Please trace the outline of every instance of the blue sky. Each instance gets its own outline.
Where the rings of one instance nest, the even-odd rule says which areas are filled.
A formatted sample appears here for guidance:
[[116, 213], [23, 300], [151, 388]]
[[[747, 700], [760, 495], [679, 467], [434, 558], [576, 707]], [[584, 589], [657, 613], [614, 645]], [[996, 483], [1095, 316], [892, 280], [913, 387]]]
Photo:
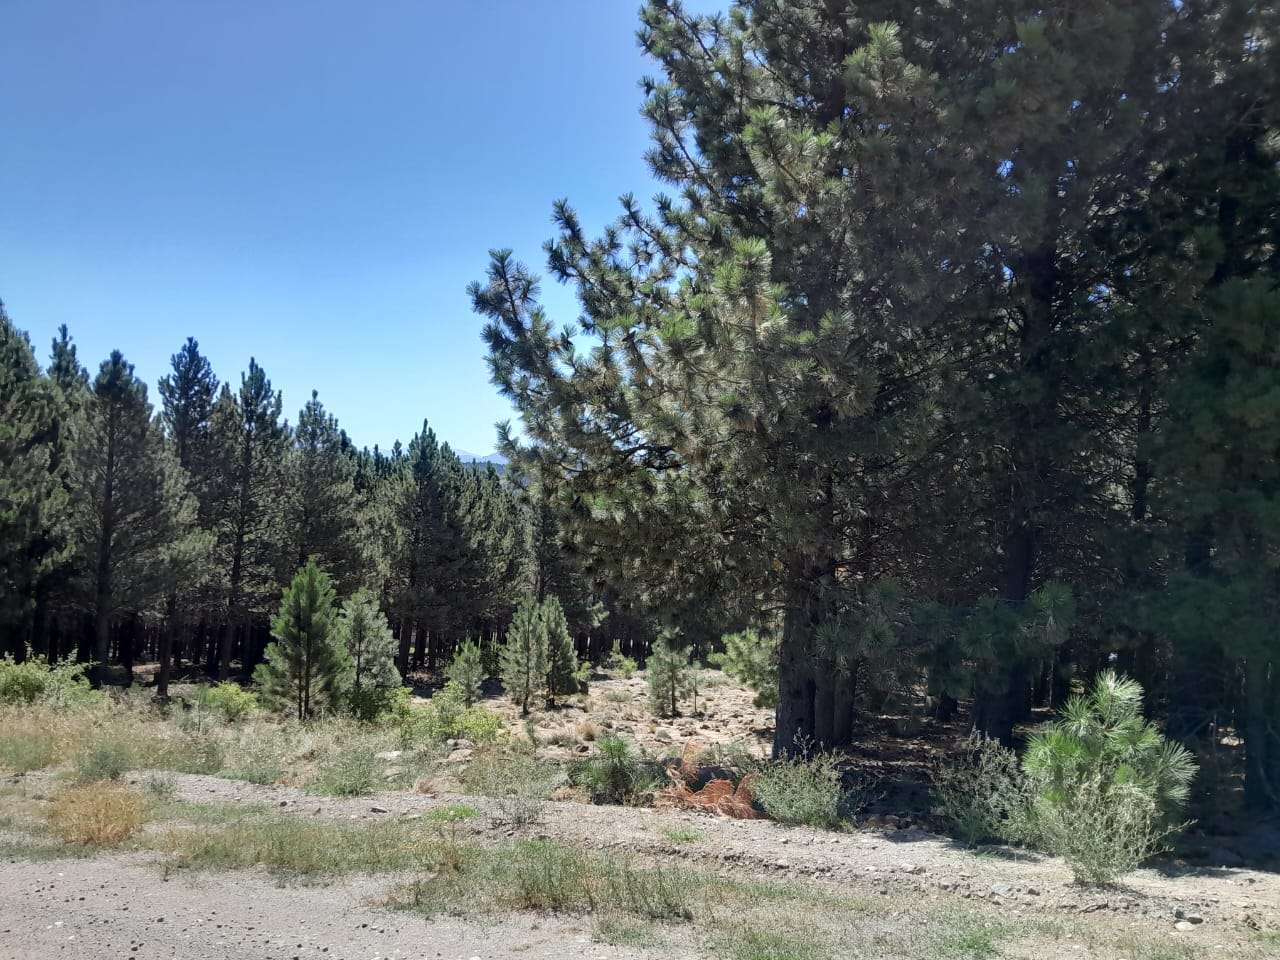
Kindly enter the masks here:
[[[489, 247], [509, 246], [541, 271], [552, 200], [567, 195], [593, 230], [614, 217], [620, 193], [648, 196], [658, 189], [641, 159], [648, 140], [637, 81], [655, 70], [635, 44], [638, 0], [381, 0], [361, 3], [330, 0], [145, 0], [86, 2], [4, 0], [0, 7], [0, 298], [44, 358], [57, 325], [67, 323], [90, 370], [118, 346], [152, 386], [187, 335], [196, 336], [220, 378], [235, 382], [253, 354], [283, 394], [291, 421], [313, 387], [360, 445], [407, 439], [427, 416], [440, 437], [475, 453], [493, 448], [493, 422], [512, 413], [488, 381], [478, 319], [470, 311], [464, 287], [483, 273]], [[577, 315], [570, 292], [548, 281], [544, 300], [561, 320]]]

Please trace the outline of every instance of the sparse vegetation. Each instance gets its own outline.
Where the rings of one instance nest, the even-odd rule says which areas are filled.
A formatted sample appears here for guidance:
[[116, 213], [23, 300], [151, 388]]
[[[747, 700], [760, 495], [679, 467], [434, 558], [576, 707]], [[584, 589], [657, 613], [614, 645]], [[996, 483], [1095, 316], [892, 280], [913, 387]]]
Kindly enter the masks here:
[[623, 679], [630, 679], [637, 671], [638, 665], [635, 659], [622, 653], [620, 641], [615, 640], [610, 653], [605, 662], [605, 669]]
[[555, 767], [537, 758], [533, 750], [522, 746], [513, 745], [502, 748], [492, 748], [476, 756], [467, 767], [462, 776], [462, 780], [467, 789], [479, 795], [493, 798], [497, 803], [500, 819], [515, 826], [525, 826], [538, 820], [545, 802], [552, 792], [563, 780], [563, 774]]

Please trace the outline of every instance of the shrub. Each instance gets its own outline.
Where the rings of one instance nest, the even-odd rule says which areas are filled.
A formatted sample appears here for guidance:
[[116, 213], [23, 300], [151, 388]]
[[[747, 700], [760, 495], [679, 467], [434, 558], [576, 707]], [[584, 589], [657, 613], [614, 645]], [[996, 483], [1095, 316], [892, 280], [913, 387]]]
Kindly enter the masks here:
[[459, 647], [446, 671], [449, 681], [459, 690], [464, 704], [469, 707], [480, 699], [482, 686], [485, 676], [482, 650], [476, 642], [468, 639]]
[[195, 701], [200, 708], [218, 715], [227, 722], [234, 723], [244, 719], [256, 710], [258, 705], [257, 696], [229, 680], [211, 686], [201, 685], [197, 690]]
[[341, 750], [321, 766], [319, 773], [310, 787], [317, 792], [338, 796], [363, 796], [372, 793], [377, 784], [380, 766], [374, 750], [366, 744], [357, 744]]
[[690, 649], [686, 647], [675, 647], [664, 637], [655, 642], [650, 655], [646, 662], [651, 705], [656, 715], [660, 717], [678, 716], [679, 701], [689, 694], [690, 686]]
[[399, 732], [401, 744], [407, 747], [417, 743], [438, 743], [451, 739], [466, 739], [478, 744], [494, 743], [503, 729], [502, 719], [498, 714], [479, 706], [466, 706], [464, 692], [451, 680], [422, 707], [407, 709], [400, 716]]
[[617, 736], [611, 735], [600, 739], [595, 754], [578, 762], [571, 770], [570, 781], [586, 790], [594, 803], [609, 803], [622, 804], [632, 802], [642, 795], [655, 791], [662, 781], [658, 765], [641, 755], [631, 743]]
[[368, 590], [359, 590], [344, 603], [335, 626], [336, 640], [345, 648], [351, 667], [350, 681], [354, 691], [363, 691], [374, 688], [393, 689], [401, 686], [401, 677], [395, 663], [397, 642], [375, 597]]
[[377, 722], [390, 718], [399, 718], [408, 707], [413, 693], [405, 686], [388, 686], [372, 687], [352, 687], [347, 694], [348, 709], [357, 720], [368, 722]]
[[118, 740], [105, 736], [87, 744], [75, 755], [74, 764], [77, 783], [84, 784], [118, 780], [128, 771], [136, 766], [136, 757], [132, 747]]
[[540, 818], [543, 804], [563, 778], [559, 769], [538, 759], [530, 748], [514, 748], [489, 750], [478, 756], [468, 765], [461, 778], [465, 787], [476, 794], [493, 798], [497, 801], [500, 819], [517, 826], [527, 825]]
[[142, 823], [145, 804], [143, 797], [135, 791], [120, 786], [96, 783], [72, 787], [60, 793], [54, 800], [48, 815], [51, 828], [65, 843], [107, 846], [121, 843], [136, 832]]
[[1031, 840], [1069, 862], [1079, 882], [1103, 883], [1112, 881], [1167, 847], [1167, 840], [1185, 825], [1175, 825], [1177, 813], [1186, 799], [1196, 766], [1187, 749], [1168, 741], [1141, 716], [1142, 687], [1108, 670], [1098, 677], [1087, 695], [1070, 699], [1057, 720], [1045, 725], [1030, 738], [1022, 766], [1033, 791], [1030, 822]]
[[754, 703], [760, 707], [772, 708], [777, 705], [778, 689], [778, 678], [776, 658], [777, 640], [750, 629], [737, 633], [726, 634], [722, 639], [725, 649], [723, 653], [712, 654], [710, 660], [727, 674], [745, 685], [755, 693]]
[[1168, 842], [1184, 825], [1170, 825], [1155, 799], [1144, 790], [1127, 784], [1111, 785], [1098, 776], [1074, 785], [1069, 793], [1059, 798], [1038, 797], [1033, 808], [1035, 834], [1038, 845], [1051, 854], [1062, 857], [1069, 865], [1077, 882], [1092, 884], [1110, 883], [1140, 866], [1145, 860], [1168, 849]]
[[622, 653], [620, 641], [615, 640], [610, 653], [605, 662], [605, 670], [618, 675], [624, 679], [630, 679], [635, 673], [638, 667], [636, 660]]
[[998, 839], [1014, 839], [1024, 834], [1029, 801], [1026, 782], [1015, 754], [996, 741], [975, 733], [971, 735], [955, 759], [943, 762], [933, 770], [932, 797], [939, 814], [945, 818], [959, 839], [970, 845]]
[[43, 659], [31, 658], [19, 664], [8, 656], [0, 659], [0, 705], [32, 704], [38, 702], [60, 707], [78, 706], [102, 701], [102, 694], [91, 689], [85, 673], [89, 665], [65, 662], [53, 666]]
[[860, 804], [857, 796], [843, 788], [843, 777], [836, 757], [831, 754], [818, 754], [809, 758], [800, 757], [763, 764], [752, 780], [751, 787], [757, 802], [769, 817], [781, 823], [831, 829], [850, 819]]

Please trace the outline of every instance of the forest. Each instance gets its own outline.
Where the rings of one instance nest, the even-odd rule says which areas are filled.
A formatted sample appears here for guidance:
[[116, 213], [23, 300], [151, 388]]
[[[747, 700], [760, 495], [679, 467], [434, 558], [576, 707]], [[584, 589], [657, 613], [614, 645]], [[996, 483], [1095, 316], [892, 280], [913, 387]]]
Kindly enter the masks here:
[[559, 598], [581, 657], [599, 662], [614, 646], [642, 659], [656, 639], [724, 657], [724, 637], [747, 629], [756, 649], [733, 648], [777, 687], [776, 752], [850, 744], [861, 713], [918, 690], [939, 719], [969, 709], [974, 730], [1010, 745], [1016, 727], [1110, 666], [1142, 683], [1148, 712], [1175, 739], [1206, 750], [1227, 730], [1242, 741], [1244, 798], [1266, 810], [1280, 802], [1280, 360], [1280, 262], [1273, 8], [1244, 2], [1095, 4], [1009, 19], [1000, 4], [932, 5], [927, 16], [893, 4], [757, 3], [704, 19], [662, 1], [645, 9], [640, 41], [664, 74], [646, 85], [652, 168], [672, 189], [648, 205], [626, 195], [619, 220], [590, 238], [567, 200], [555, 204], [556, 236], [545, 246], [550, 277], [576, 289], [582, 309], [574, 324], [558, 324], [538, 306], [539, 277], [503, 250], [471, 290], [496, 386], [513, 402], [521, 427], [500, 426], [509, 471], [465, 466], [428, 428], [389, 451], [358, 448], [314, 393], [290, 424], [266, 371], [251, 359], [239, 382], [221, 381], [189, 337], [152, 395], [119, 351], [88, 371], [64, 327], [44, 364], [11, 319], [1, 317], [0, 636], [9, 656], [94, 661], [101, 681], [120, 682], [140, 659], [155, 660], [160, 698], [175, 670], [246, 679], [263, 656], [280, 593], [309, 558], [330, 574], [342, 599], [365, 590], [391, 623], [399, 672], [439, 670], [466, 639], [500, 645], [522, 596]]
[[[589, 939], [600, 956], [783, 960], [1038, 957], [1155, 960], [1274, 956], [1280, 928], [1280, 5], [1262, 0], [738, 0], [718, 14], [675, 0], [647, 0], [636, 37], [655, 74], [640, 84], [656, 197], [625, 195], [604, 225], [554, 197], [541, 266], [501, 245], [458, 280], [493, 387], [514, 414], [496, 426], [498, 462], [465, 461], [428, 425], [387, 451], [346, 433], [318, 381], [295, 415], [250, 343], [246, 370], [215, 370], [192, 329], [175, 333], [170, 367], [151, 385], [134, 370], [128, 328], [106, 358], [83, 357], [65, 324], [45, 349], [0, 304], [0, 923], [33, 956], [54, 956], [82, 932], [113, 957], [158, 942], [196, 957], [346, 954], [554, 958]], [[552, 282], [572, 293], [572, 316], [553, 308]], [[199, 894], [169, 879], [199, 870]]]

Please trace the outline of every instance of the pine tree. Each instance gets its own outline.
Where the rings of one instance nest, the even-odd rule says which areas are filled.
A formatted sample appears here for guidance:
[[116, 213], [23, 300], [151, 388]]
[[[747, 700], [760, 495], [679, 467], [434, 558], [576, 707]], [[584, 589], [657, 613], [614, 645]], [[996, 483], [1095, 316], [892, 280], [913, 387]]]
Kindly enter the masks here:
[[226, 591], [225, 613], [216, 660], [217, 675], [224, 680], [229, 675], [235, 631], [248, 625], [250, 616], [264, 611], [275, 595], [282, 565], [280, 495], [287, 428], [280, 422], [281, 394], [274, 392], [262, 368], [251, 358], [248, 372], [243, 374], [240, 389], [234, 393], [224, 384], [214, 411], [213, 430], [217, 468], [210, 512], [217, 537], [217, 557]]
[[692, 691], [690, 648], [676, 646], [667, 634], [655, 642], [645, 664], [652, 708], [659, 717], [674, 717], [679, 715], [679, 702]]
[[579, 664], [575, 646], [559, 598], [549, 595], [540, 605], [540, 616], [547, 646], [547, 673], [546, 684], [548, 705], [553, 707], [557, 697], [565, 697], [579, 690]]
[[272, 622], [272, 635], [276, 640], [267, 646], [264, 660], [255, 671], [254, 678], [268, 702], [296, 713], [297, 720], [305, 720], [336, 707], [351, 681], [352, 661], [338, 634], [334, 590], [331, 580], [313, 561], [309, 561], [297, 574], [283, 595], [279, 610]]
[[402, 679], [395, 665], [395, 640], [374, 595], [361, 589], [343, 603], [337, 624], [337, 637], [347, 650], [352, 666], [351, 680], [353, 691], [357, 694], [368, 688], [388, 688], [398, 686]]
[[[218, 381], [207, 358], [200, 353], [197, 341], [190, 336], [181, 349], [171, 356], [171, 372], [159, 381], [158, 387], [162, 400], [161, 420], [171, 449], [186, 474], [189, 486], [196, 499], [199, 524], [205, 529], [210, 525], [210, 500], [214, 475], [212, 417], [218, 390]], [[167, 598], [159, 651], [159, 666], [156, 676], [156, 698], [166, 700], [173, 661], [175, 640], [181, 628], [209, 612], [214, 591], [210, 589], [210, 570], [186, 585], [180, 596], [176, 589]]]
[[485, 675], [482, 650], [475, 641], [469, 639], [461, 644], [455, 654], [447, 670], [447, 675], [451, 683], [456, 685], [461, 694], [464, 704], [469, 707], [479, 699]]
[[81, 558], [81, 599], [93, 617], [95, 629], [94, 657], [101, 666], [108, 663], [112, 623], [124, 612], [139, 616], [151, 612], [154, 604], [196, 567], [206, 547], [196, 525], [196, 504], [186, 485], [186, 477], [167, 450], [158, 425], [152, 422], [146, 386], [134, 376], [134, 369], [117, 350], [101, 365], [69, 463], [73, 537]]
[[64, 519], [67, 499], [64, 483], [65, 465], [59, 429], [64, 411], [57, 388], [42, 376], [26, 335], [15, 329], [0, 302], [0, 649], [21, 660], [36, 634], [37, 599], [51, 579], [69, 560]]
[[312, 557], [334, 577], [340, 590], [352, 590], [361, 579], [362, 557], [358, 543], [360, 509], [354, 482], [356, 465], [335, 417], [326, 412], [314, 390], [311, 398], [299, 414], [288, 462], [290, 493], [287, 529], [294, 539], [293, 552], [298, 565]]
[[522, 715], [528, 715], [530, 705], [546, 687], [548, 658], [546, 629], [537, 601], [527, 597], [517, 608], [506, 636], [506, 641], [500, 656], [500, 668], [503, 685], [509, 697], [520, 705]]

